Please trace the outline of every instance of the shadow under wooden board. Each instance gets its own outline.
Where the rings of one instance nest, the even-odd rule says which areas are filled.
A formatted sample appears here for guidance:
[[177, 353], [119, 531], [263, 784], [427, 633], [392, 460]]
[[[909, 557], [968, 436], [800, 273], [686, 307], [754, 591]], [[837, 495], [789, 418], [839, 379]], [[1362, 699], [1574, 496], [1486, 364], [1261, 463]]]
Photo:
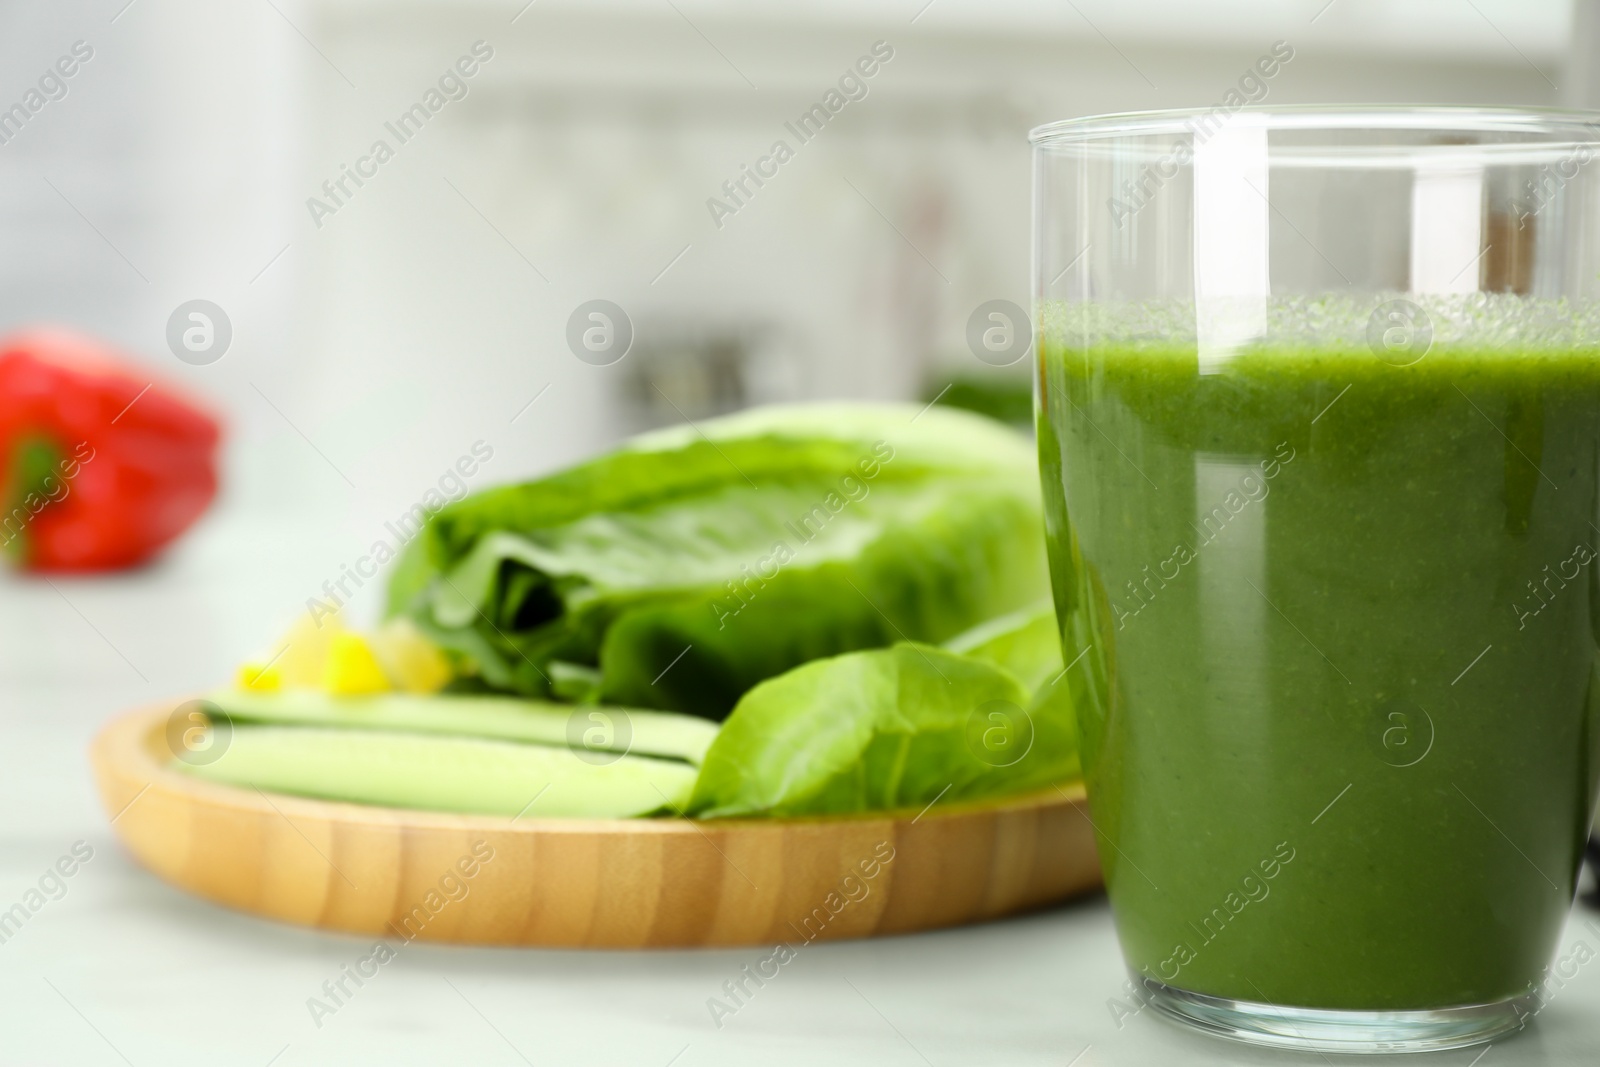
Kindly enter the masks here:
[[216, 785], [172, 770], [165, 733], [169, 706], [128, 713], [110, 722], [94, 740], [91, 756], [102, 800], [121, 840], [144, 866], [170, 883], [210, 900], [277, 920], [369, 935], [476, 944], [623, 948], [750, 945], [896, 934], [982, 921], [1049, 905], [1098, 888], [1102, 882], [1084, 795], [1077, 785], [972, 806], [948, 805], [917, 812], [793, 820], [525, 819], [433, 813], [330, 802]]

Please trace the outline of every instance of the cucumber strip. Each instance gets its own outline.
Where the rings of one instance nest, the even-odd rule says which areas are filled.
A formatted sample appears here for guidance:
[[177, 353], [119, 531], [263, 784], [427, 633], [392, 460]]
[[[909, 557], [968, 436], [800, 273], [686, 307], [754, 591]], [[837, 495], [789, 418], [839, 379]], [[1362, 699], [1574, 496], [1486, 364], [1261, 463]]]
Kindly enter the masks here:
[[229, 689], [211, 693], [206, 699], [235, 721], [474, 737], [684, 760], [698, 767], [720, 727], [702, 718], [672, 713], [591, 705], [561, 705], [505, 696], [389, 693], [345, 698], [306, 688], [270, 692]]
[[616, 818], [646, 815], [662, 810], [682, 811], [698, 772], [681, 761], [622, 755], [599, 756], [564, 748], [485, 739], [323, 727], [235, 725], [220, 757], [202, 766], [174, 760], [173, 768], [215, 782], [272, 792], [398, 808], [503, 816]]

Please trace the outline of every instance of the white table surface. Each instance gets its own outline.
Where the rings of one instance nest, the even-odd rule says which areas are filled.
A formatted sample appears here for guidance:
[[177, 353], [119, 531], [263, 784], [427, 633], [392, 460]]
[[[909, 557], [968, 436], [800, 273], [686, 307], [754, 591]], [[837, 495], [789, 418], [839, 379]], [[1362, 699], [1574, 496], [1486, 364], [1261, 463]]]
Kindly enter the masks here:
[[[371, 949], [365, 940], [276, 924], [191, 899], [138, 868], [116, 844], [92, 787], [84, 752], [98, 725], [117, 711], [213, 685], [320, 584], [331, 557], [292, 530], [214, 519], [167, 561], [137, 575], [91, 580], [0, 579], [0, 908], [9, 908], [77, 840], [90, 844], [95, 856], [0, 951], [0, 1065], [277, 1065], [531, 1064], [701, 1067], [705, 1065], [1094, 1065], [1319, 1063], [1323, 1058], [1264, 1051], [1192, 1034], [1145, 1012], [1119, 1024], [1107, 1002], [1119, 995], [1123, 974], [1108, 907], [1101, 896], [1017, 920], [916, 936], [808, 946], [736, 1014], [715, 1025], [706, 1002], [764, 950], [605, 952], [469, 949], [413, 943], [318, 1027], [306, 1005], [324, 983]], [[1416, 1065], [1592, 1065], [1600, 1060], [1600, 962], [1589, 962], [1557, 993], [1531, 1029], [1489, 1047], [1393, 1059]], [[1562, 954], [1585, 942], [1600, 956], [1600, 912], [1579, 911], [1567, 927]]]

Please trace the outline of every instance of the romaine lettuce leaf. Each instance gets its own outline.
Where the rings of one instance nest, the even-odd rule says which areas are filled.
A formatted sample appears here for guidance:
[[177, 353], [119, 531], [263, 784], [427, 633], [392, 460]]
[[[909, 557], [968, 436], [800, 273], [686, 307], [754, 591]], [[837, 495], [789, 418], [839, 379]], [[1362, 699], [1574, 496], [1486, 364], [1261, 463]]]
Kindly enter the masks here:
[[1032, 603], [1047, 591], [1035, 460], [1025, 439], [988, 419], [935, 407], [829, 404], [764, 409], [641, 437], [616, 452], [535, 482], [488, 490], [443, 508], [408, 550], [390, 584], [390, 611], [406, 613], [493, 688], [530, 695], [675, 710], [720, 720], [753, 685], [811, 660], [905, 640], [941, 642], [981, 621]]

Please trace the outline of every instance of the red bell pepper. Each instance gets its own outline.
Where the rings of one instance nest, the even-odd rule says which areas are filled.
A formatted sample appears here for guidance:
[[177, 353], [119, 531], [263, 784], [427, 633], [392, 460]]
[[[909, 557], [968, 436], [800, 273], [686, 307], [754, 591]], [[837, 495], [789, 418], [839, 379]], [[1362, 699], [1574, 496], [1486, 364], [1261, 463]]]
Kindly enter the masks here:
[[189, 527], [207, 509], [217, 490], [216, 452], [220, 436], [219, 421], [192, 400], [100, 342], [65, 331], [49, 329], [20, 333], [0, 340], [0, 547], [25, 567], [41, 570], [92, 572], [141, 564]]

